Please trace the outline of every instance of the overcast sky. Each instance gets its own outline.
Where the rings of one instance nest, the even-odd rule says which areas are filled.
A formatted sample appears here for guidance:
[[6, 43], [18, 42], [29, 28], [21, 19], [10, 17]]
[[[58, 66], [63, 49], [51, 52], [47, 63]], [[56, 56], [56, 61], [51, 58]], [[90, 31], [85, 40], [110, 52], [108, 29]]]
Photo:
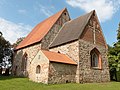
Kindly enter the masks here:
[[12, 43], [14, 43], [17, 39], [17, 38], [26, 36], [38, 23], [50, 16], [57, 12], [65, 7], [67, 8], [70, 15], [72, 19], [79, 17], [81, 15], [91, 11], [95, 9], [99, 18], [104, 35], [108, 44], [113, 45], [113, 44], [116, 40], [116, 33], [118, 26], [119, 21], [120, 23], [120, 0], [0, 0], [0, 31], [2, 31], [4, 37]]

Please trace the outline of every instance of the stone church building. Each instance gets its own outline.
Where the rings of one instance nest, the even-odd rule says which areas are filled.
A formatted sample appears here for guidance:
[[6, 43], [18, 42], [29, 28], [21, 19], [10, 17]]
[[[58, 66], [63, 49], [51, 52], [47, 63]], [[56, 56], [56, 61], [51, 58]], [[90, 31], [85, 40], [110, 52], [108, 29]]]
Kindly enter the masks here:
[[78, 83], [97, 82], [107, 82], [110, 80], [109, 75], [109, 70], [107, 56], [107, 45], [104, 37], [102, 31], [99, 21], [96, 14], [95, 10], [94, 10], [75, 19], [71, 20], [71, 19], [68, 12], [66, 8], [63, 9], [40, 23], [36, 26], [20, 44], [15, 48], [15, 52], [13, 64], [12, 74], [16, 76], [21, 76], [28, 77], [30, 80], [47, 84], [64, 83], [74, 82]]

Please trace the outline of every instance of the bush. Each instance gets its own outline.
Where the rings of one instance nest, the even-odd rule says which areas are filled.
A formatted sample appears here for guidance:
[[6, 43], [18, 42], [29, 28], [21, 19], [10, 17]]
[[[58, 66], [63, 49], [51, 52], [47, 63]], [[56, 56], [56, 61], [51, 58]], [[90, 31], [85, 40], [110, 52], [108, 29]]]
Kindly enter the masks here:
[[116, 77], [117, 81], [119, 81], [120, 83], [120, 71], [117, 71], [116, 73]]

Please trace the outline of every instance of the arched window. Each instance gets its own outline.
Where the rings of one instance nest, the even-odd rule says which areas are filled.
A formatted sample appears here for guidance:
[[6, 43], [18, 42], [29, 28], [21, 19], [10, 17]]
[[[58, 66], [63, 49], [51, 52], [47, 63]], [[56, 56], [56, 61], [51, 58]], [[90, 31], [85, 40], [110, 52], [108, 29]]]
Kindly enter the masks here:
[[101, 69], [101, 56], [99, 51], [95, 48], [90, 52], [91, 58], [91, 67], [93, 68], [97, 68]]
[[39, 74], [41, 69], [40, 65], [39, 64], [36, 68], [36, 74]]
[[28, 56], [26, 52], [25, 53], [22, 58], [22, 62], [21, 69], [22, 71], [26, 71], [27, 64], [27, 60]]
[[98, 55], [96, 53], [92, 53], [91, 58], [91, 66], [94, 67], [98, 67]]

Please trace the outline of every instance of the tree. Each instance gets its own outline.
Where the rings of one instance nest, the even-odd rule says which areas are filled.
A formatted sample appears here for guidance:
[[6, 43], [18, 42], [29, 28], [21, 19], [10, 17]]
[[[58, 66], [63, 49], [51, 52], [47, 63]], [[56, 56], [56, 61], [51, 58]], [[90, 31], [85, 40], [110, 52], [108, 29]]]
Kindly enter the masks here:
[[120, 22], [119, 24], [118, 28], [117, 32], [118, 30], [117, 39], [119, 43], [120, 41]]
[[2, 36], [2, 32], [0, 30], [0, 38]]
[[[110, 74], [111, 75], [111, 79], [113, 79], [115, 77], [116, 80], [119, 78], [120, 78], [120, 77], [117, 77], [117, 75], [116, 74], [117, 72], [120, 72], [120, 23], [119, 24], [117, 32], [119, 32], [117, 33], [117, 42], [113, 45], [113, 47], [108, 46], [108, 51], [110, 51], [108, 52], [108, 60], [109, 60]], [[119, 76], [120, 76], [120, 75]]]
[[[2, 74], [2, 70], [3, 68], [6, 68], [6, 70], [9, 69], [10, 67], [7, 67], [6, 65], [10, 66], [11, 58], [8, 58], [8, 57], [12, 57], [12, 53], [13, 53], [11, 49], [11, 44], [9, 43], [9, 41], [5, 40], [5, 38], [2, 36], [2, 33], [0, 32], [0, 76]], [[5, 64], [7, 62], [7, 64]], [[7, 62], [7, 61], [9, 61]], [[8, 74], [6, 73], [8, 75]], [[7, 57], [7, 58], [6, 57]], [[9, 62], [9, 63], [8, 62]]]
[[3, 46], [2, 41], [3, 43], [4, 39], [2, 36], [2, 32], [0, 32], [0, 76], [2, 73], [2, 60], [4, 56], [3, 55]]
[[18, 46], [20, 43], [21, 42], [22, 42], [25, 37], [22, 37], [18, 38], [16, 42], [12, 45], [14, 48]]
[[5, 48], [4, 51], [4, 57], [2, 63], [2, 67], [6, 69], [5, 72], [6, 77], [8, 74], [9, 76], [9, 69], [10, 69], [12, 65], [11, 61], [12, 63], [13, 55], [13, 50], [10, 48]]

